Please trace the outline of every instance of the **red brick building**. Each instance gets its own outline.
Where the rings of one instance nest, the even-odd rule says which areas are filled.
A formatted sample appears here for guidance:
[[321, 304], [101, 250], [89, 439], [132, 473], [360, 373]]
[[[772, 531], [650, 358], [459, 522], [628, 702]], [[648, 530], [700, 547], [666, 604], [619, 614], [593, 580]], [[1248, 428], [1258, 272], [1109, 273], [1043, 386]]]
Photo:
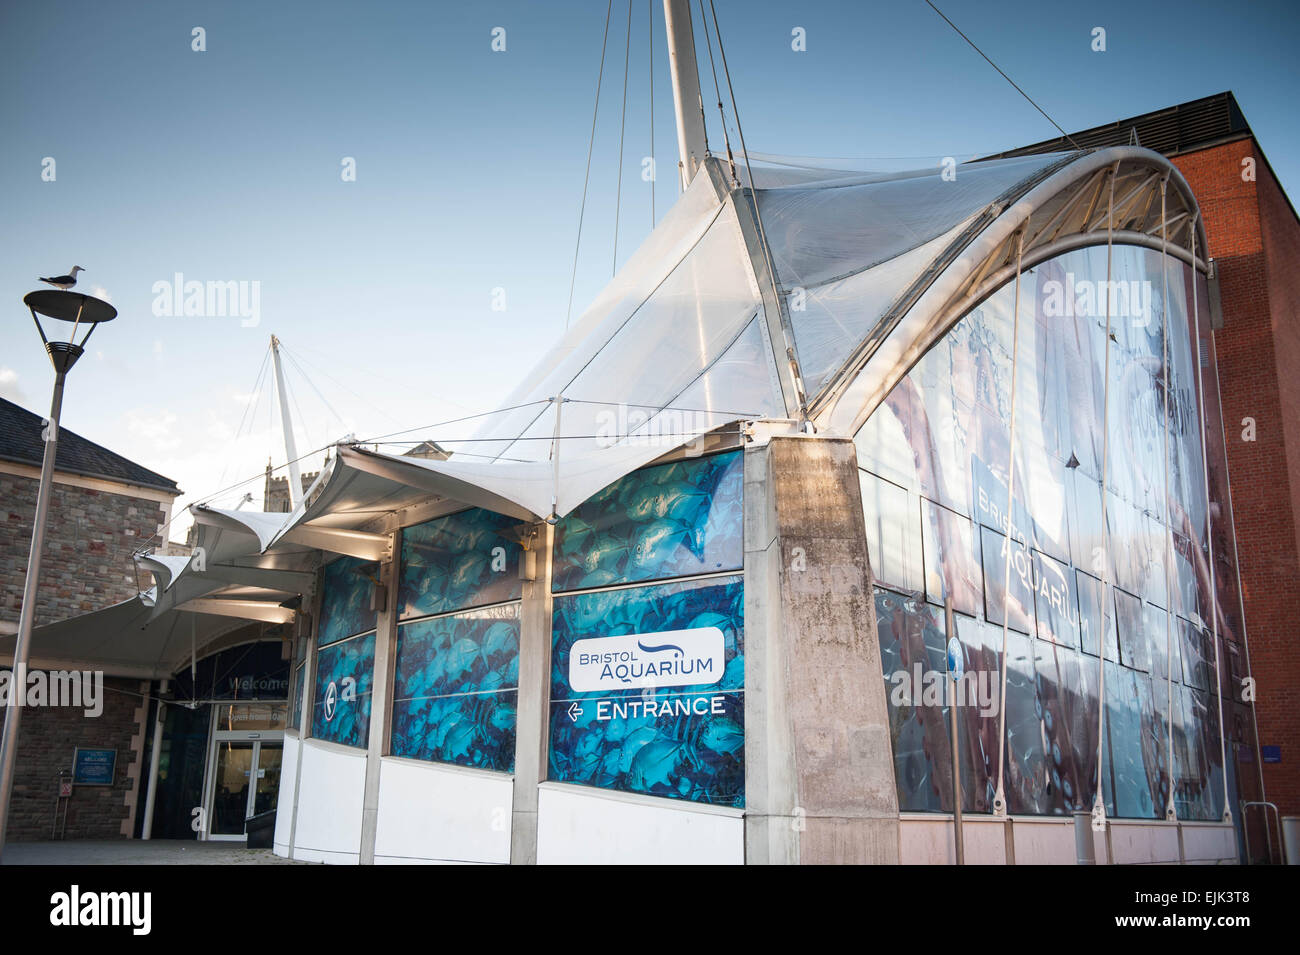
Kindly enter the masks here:
[[[1296, 621], [1300, 619], [1300, 220], [1231, 92], [1223, 93], [1072, 134], [1071, 140], [1084, 148], [1135, 142], [1170, 157], [1195, 192], [1203, 216], [1213, 273], [1210, 286], [1251, 673], [1256, 682], [1254, 715], [1258, 730], [1258, 747], [1238, 745], [1238, 769], [1244, 780], [1261, 774], [1266, 799], [1276, 804], [1282, 815], [1300, 815], [1300, 658], [1296, 652]], [[1004, 153], [1008, 156], [1072, 149], [1063, 138]]]

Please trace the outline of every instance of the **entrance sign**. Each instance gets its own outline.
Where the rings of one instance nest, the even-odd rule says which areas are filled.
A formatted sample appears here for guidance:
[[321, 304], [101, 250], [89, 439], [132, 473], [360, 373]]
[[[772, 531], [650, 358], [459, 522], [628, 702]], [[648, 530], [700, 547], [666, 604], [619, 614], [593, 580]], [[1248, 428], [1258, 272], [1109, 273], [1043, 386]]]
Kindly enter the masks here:
[[581, 639], [574, 642], [569, 655], [569, 682], [574, 692], [595, 692], [649, 687], [711, 685], [721, 681], [725, 667], [725, 640], [723, 632], [716, 626], [609, 637]]
[[116, 749], [92, 749], [79, 747], [74, 750], [73, 783], [85, 785], [113, 785], [115, 774]]

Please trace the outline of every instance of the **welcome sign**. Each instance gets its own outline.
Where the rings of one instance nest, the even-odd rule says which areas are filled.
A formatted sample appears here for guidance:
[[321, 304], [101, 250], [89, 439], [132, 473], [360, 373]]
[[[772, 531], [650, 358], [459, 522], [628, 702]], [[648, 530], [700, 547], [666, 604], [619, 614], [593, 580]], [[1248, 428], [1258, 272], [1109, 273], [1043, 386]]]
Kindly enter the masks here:
[[640, 634], [582, 639], [574, 642], [569, 655], [569, 684], [573, 691], [583, 693], [651, 687], [709, 685], [720, 682], [725, 669], [725, 639], [722, 631], [715, 626]]

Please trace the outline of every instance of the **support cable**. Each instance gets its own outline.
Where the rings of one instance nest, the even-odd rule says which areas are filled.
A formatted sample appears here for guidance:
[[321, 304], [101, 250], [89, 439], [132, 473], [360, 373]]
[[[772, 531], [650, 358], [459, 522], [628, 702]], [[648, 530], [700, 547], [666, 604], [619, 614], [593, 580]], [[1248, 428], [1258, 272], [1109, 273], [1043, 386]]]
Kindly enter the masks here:
[[625, 50], [625, 63], [618, 160], [615, 219], [613, 246], [613, 256], [611, 276], [617, 273], [617, 253], [619, 234], [619, 224], [621, 208], [621, 190], [626, 122], [627, 95], [630, 60], [630, 43], [632, 8], [632, 0], [628, 0], [628, 8]]
[[[243, 432], [244, 426], [249, 419], [250, 411], [254, 411], [256, 403], [260, 403], [265, 374], [270, 360], [271, 350], [268, 344], [253, 387], [236, 431], [234, 441], [238, 441]], [[224, 481], [230, 466], [230, 457], [225, 462], [217, 483], [219, 484]]]
[[[1192, 266], [1192, 311], [1197, 347], [1197, 384], [1200, 412], [1200, 433], [1205, 499], [1205, 519], [1211, 605], [1212, 637], [1214, 645], [1214, 661], [1221, 750], [1221, 765], [1223, 769], [1223, 790], [1224, 822], [1232, 823], [1226, 760], [1226, 729], [1223, 712], [1223, 682], [1221, 676], [1219, 617], [1211, 503], [1206, 432], [1207, 414], [1205, 399], [1203, 367], [1210, 357], [1201, 336], [1198, 293], [1199, 273]], [[1192, 260], [1196, 259], [1196, 236], [1197, 216], [1193, 216], [1190, 223]]]
[[1041, 114], [1048, 120], [1075, 149], [1082, 149], [1065, 130], [1050, 116], [1018, 85], [995, 63], [930, 0], [924, 0], [930, 7], [1009, 83]]
[[997, 784], [993, 804], [993, 815], [1003, 817], [1007, 815], [1004, 783], [1006, 726], [1007, 655], [1008, 651], [1011, 554], [1014, 530], [1013, 508], [1014, 496], [1016, 417], [1019, 346], [1020, 302], [1024, 229], [1017, 235], [1016, 271], [1013, 314], [1012, 360], [1007, 475], [1007, 507], [1003, 589], [1003, 626], [1000, 665], [1001, 694], [999, 698], [1004, 703], [999, 708], [998, 757]]
[[655, 189], [657, 176], [657, 167], [655, 159], [654, 93], [654, 46], [653, 41], [655, 29], [654, 20], [654, 0], [647, 0], [648, 10], [649, 61], [648, 65], [649, 83], [650, 156], [651, 160], [651, 176], [650, 180], [651, 192], [652, 219], [651, 228], [655, 228], [657, 221]]
[[587, 196], [600, 94], [601, 90], [612, 6], [612, 0], [608, 1], [600, 63], [589, 145], [579, 219], [566, 316], [565, 330], [567, 331], [571, 318], [571, 314], [581, 236]]
[[1173, 655], [1172, 649], [1175, 606], [1173, 576], [1173, 531], [1170, 505], [1171, 489], [1169, 485], [1169, 431], [1170, 397], [1169, 316], [1168, 297], [1166, 200], [1167, 176], [1160, 181], [1162, 233], [1162, 348], [1164, 404], [1163, 448], [1165, 541], [1165, 579], [1168, 610], [1166, 617], [1167, 642], [1166, 653], [1167, 695], [1169, 714], [1167, 729], [1167, 766], [1170, 780], [1165, 811], [1166, 820], [1173, 821], [1177, 819], [1174, 791], [1173, 737], [1174, 709], [1172, 685]]
[[[739, 184], [736, 172], [736, 166], [732, 149], [730, 145], [722, 98], [712, 50], [708, 23], [703, 6], [703, 0], [699, 0], [702, 24], [703, 24], [712, 75], [715, 87], [715, 93], [729, 166], [733, 184]], [[719, 32], [719, 47], [721, 52], [721, 40]]]
[[[1099, 663], [1097, 770], [1092, 815], [1092, 826], [1094, 830], [1104, 829], [1106, 822], [1103, 776], [1105, 745], [1105, 677], [1107, 625], [1107, 608], [1110, 584], [1110, 566], [1107, 506], [1108, 497], [1107, 488], [1109, 461], [1109, 397], [1111, 376], [1109, 363], [1110, 345], [1112, 340], [1110, 300], [1109, 291], [1106, 297], [1106, 315], [1103, 370], [1103, 451], [1100, 481], [1102, 537], [1101, 555], [1102, 569], [1102, 584], [1100, 591], [1098, 647]], [[1119, 166], [1117, 161], [1112, 168], [1110, 176], [1107, 221], [1107, 289], [1111, 289], [1114, 221], [1114, 188]]]

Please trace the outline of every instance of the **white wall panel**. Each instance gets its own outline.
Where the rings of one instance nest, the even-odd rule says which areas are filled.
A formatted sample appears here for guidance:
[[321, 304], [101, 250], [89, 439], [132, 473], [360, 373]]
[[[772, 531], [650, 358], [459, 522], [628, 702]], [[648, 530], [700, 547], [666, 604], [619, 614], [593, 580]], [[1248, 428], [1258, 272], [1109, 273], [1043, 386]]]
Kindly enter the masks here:
[[744, 864], [743, 812], [739, 810], [700, 806], [682, 801], [602, 792], [598, 789], [549, 783], [540, 786], [538, 829], [538, 864]]
[[509, 864], [514, 780], [508, 775], [389, 757], [381, 762], [375, 864], [393, 864], [431, 862]]

